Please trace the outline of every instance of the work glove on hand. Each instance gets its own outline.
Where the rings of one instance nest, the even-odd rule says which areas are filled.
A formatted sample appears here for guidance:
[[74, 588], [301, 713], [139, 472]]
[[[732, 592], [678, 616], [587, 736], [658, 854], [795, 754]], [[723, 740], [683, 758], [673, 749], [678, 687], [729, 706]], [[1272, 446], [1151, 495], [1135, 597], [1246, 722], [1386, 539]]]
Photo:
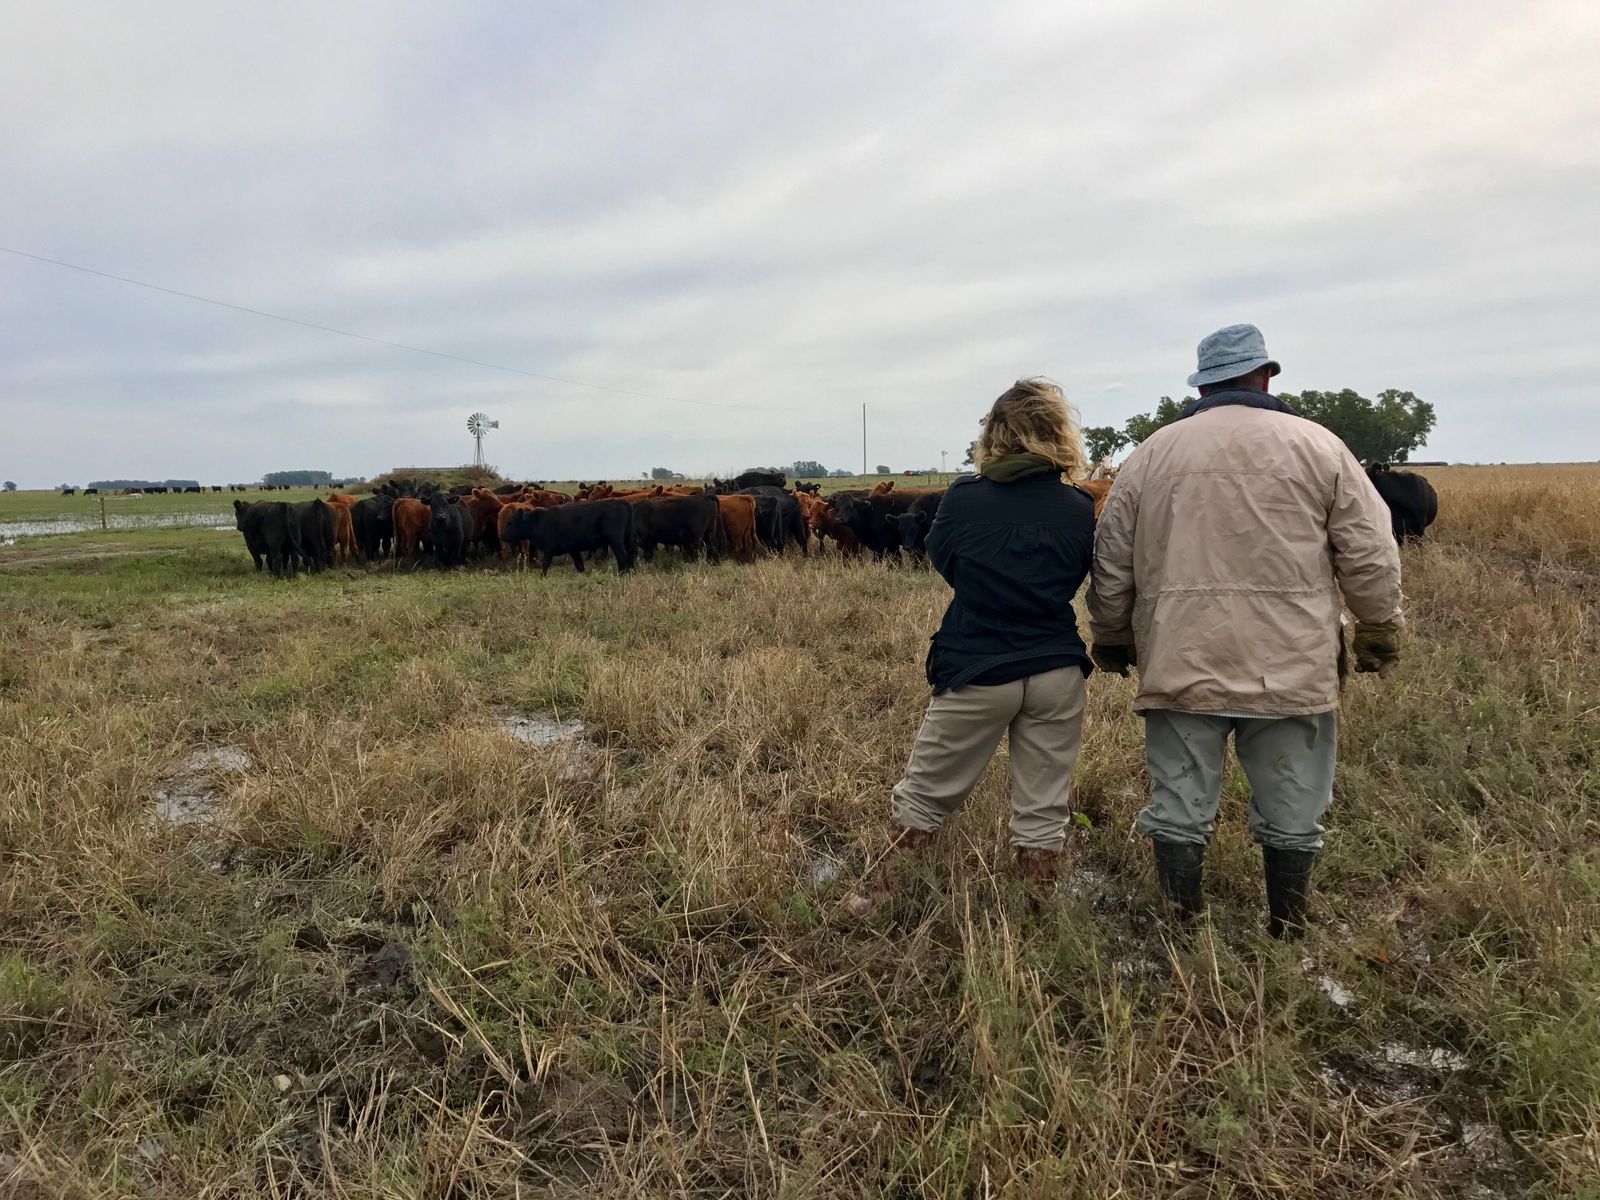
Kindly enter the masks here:
[[1375, 672], [1384, 676], [1399, 660], [1400, 629], [1398, 623], [1390, 622], [1368, 624], [1357, 622], [1352, 644], [1358, 674]]
[[1137, 665], [1136, 649], [1133, 645], [1119, 646], [1095, 644], [1090, 649], [1090, 658], [1098, 669], [1107, 673], [1125, 677], [1129, 676], [1129, 669]]

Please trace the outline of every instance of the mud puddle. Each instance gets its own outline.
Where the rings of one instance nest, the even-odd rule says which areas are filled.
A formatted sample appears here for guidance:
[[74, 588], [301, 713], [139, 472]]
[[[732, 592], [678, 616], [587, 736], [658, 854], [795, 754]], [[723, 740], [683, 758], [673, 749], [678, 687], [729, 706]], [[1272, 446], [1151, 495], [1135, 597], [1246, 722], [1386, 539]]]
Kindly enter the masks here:
[[579, 720], [560, 720], [553, 714], [541, 712], [513, 712], [501, 714], [495, 718], [497, 726], [502, 732], [527, 745], [548, 746], [579, 742], [592, 746], [585, 736], [588, 728]]
[[600, 754], [600, 748], [588, 735], [587, 725], [577, 719], [564, 720], [550, 713], [537, 711], [500, 713], [493, 720], [498, 731], [527, 746], [556, 750], [565, 754], [567, 759], [559, 771], [560, 778], [570, 780], [585, 777]]
[[230, 818], [223, 812], [225, 777], [245, 774], [254, 769], [254, 763], [243, 750], [229, 745], [195, 750], [163, 778], [155, 790], [149, 818], [153, 823], [180, 826], [225, 824]]

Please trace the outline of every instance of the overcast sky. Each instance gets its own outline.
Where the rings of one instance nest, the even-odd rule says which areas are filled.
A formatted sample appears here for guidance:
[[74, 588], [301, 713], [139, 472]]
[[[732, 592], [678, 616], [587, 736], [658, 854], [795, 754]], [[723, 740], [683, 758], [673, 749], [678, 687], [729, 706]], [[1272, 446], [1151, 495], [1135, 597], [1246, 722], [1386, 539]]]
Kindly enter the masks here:
[[1016, 376], [1044, 373], [1062, 382], [1089, 424], [1115, 422], [1183, 389], [1200, 335], [1235, 320], [1259, 323], [1283, 367], [1282, 390], [1408, 388], [1437, 405], [1438, 427], [1423, 457], [1475, 462], [1600, 458], [1600, 83], [1600, 3], [1463, 2], [984, 4], [436, 3], [70, 5], [11, 1], [0, 70], [0, 245], [276, 313], [533, 372], [697, 404], [548, 382], [313, 331], [0, 254], [0, 473], [29, 487], [115, 476], [253, 480], [266, 470], [315, 466], [342, 475], [471, 460], [465, 418], [478, 409], [503, 422], [487, 453], [507, 474], [524, 478], [622, 477], [659, 464], [693, 473], [804, 458], [860, 469], [862, 402], [869, 403], [869, 467], [958, 463], [985, 406]]

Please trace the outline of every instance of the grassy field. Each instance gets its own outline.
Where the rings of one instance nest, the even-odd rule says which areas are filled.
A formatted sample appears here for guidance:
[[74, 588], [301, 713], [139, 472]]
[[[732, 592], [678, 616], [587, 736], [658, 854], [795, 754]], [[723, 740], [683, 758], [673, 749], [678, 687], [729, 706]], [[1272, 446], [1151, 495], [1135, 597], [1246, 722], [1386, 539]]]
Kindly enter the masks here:
[[1444, 500], [1435, 537], [1405, 551], [1413, 634], [1398, 673], [1355, 680], [1344, 704], [1342, 765], [1311, 937], [1299, 948], [1265, 940], [1259, 862], [1243, 828], [1243, 779], [1233, 771], [1209, 868], [1214, 922], [1192, 947], [1168, 948], [1154, 924], [1145, 844], [1131, 830], [1146, 787], [1130, 683], [1094, 678], [1068, 875], [1045, 914], [1032, 917], [1007, 874], [1003, 759], [894, 904], [862, 926], [842, 918], [838, 903], [883, 846], [885, 807], [926, 699], [921, 657], [948, 593], [932, 574], [823, 560], [574, 573], [340, 571], [278, 584], [254, 574], [237, 535], [191, 528], [31, 539], [0, 551], [0, 1195], [29, 1197], [1036, 1196], [1600, 1196], [1600, 469], [1429, 470]]

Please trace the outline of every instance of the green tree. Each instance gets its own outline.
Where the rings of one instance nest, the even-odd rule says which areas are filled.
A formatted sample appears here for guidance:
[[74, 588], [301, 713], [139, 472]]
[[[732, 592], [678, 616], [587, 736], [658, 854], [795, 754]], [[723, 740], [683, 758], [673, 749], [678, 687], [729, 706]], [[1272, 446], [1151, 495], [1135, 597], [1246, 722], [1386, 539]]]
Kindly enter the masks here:
[[876, 473], [882, 475], [891, 474], [892, 472], [891, 468], [886, 465], [879, 464], [876, 468]]
[[653, 480], [669, 480], [675, 477], [675, 473], [669, 468], [657, 466], [651, 469], [648, 477]]
[[3, 488], [6, 493], [14, 492], [18, 490], [18, 485], [13, 481], [8, 480], [4, 481]]
[[1170, 396], [1162, 396], [1152, 414], [1137, 414], [1125, 421], [1124, 434], [1127, 444], [1137, 445], [1148, 439], [1157, 430], [1176, 421], [1182, 416], [1185, 405], [1191, 401], [1186, 397], [1184, 401], [1174, 401]]
[[1307, 418], [1321, 424], [1341, 438], [1354, 456], [1364, 465], [1407, 461], [1409, 455], [1424, 444], [1436, 421], [1434, 407], [1408, 391], [1386, 389], [1375, 402], [1347, 388], [1337, 392], [1308, 391], [1279, 397]]
[[789, 469], [789, 474], [796, 478], [808, 479], [826, 477], [829, 470], [816, 460], [796, 460]]
[[261, 482], [264, 484], [291, 487], [320, 487], [331, 483], [333, 477], [329, 471], [303, 469], [270, 472], [263, 474]]
[[974, 465], [974, 458], [977, 445], [977, 440], [969, 443], [966, 449], [965, 457], [961, 465], [966, 466]]
[[1097, 463], [1114, 455], [1129, 444], [1129, 437], [1125, 432], [1110, 425], [1086, 427], [1082, 430], [1086, 452], [1091, 463]]

